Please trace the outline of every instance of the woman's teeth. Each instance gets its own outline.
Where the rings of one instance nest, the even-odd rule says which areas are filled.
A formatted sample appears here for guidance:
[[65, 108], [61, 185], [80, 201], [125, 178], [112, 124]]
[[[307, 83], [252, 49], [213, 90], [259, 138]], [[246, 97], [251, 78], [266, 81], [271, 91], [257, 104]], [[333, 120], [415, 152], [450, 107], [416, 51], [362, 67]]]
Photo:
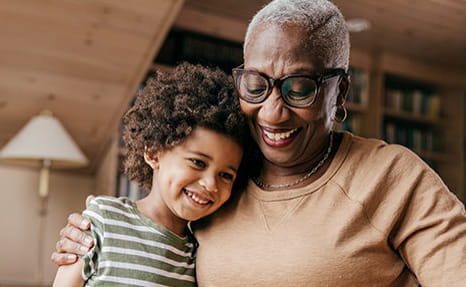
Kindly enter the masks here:
[[298, 130], [298, 127], [287, 132], [278, 133], [274, 133], [267, 131], [264, 130], [264, 133], [267, 137], [268, 138], [272, 140], [277, 141], [285, 139], [290, 138], [292, 134]]
[[184, 190], [184, 193], [192, 199], [197, 203], [203, 205], [209, 204], [210, 200], [201, 199], [200, 197], [195, 194], [190, 192], [186, 190]]

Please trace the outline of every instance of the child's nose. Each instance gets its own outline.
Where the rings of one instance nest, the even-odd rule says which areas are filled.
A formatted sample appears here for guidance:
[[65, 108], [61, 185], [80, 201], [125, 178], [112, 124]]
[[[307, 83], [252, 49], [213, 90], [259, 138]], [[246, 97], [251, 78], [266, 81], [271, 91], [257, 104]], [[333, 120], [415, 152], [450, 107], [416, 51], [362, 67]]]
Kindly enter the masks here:
[[218, 190], [218, 188], [215, 176], [209, 175], [207, 175], [200, 179], [200, 185], [205, 189], [210, 192], [217, 192]]

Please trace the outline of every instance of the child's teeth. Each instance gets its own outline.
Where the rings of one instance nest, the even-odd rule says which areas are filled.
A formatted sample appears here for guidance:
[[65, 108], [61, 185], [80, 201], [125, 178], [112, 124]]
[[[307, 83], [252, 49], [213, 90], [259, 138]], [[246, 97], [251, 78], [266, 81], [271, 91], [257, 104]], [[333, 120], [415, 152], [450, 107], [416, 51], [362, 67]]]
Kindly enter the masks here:
[[210, 201], [208, 200], [203, 200], [201, 199], [196, 195], [190, 192], [186, 192], [186, 194], [190, 197], [196, 202], [200, 204], [206, 204]]

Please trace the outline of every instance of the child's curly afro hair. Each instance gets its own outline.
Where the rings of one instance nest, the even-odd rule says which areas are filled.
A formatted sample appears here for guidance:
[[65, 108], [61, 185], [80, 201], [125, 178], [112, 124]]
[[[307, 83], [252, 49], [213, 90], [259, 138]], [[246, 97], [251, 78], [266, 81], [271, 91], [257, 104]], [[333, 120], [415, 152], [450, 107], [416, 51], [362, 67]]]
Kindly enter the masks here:
[[[241, 111], [232, 80], [229, 76], [217, 68], [216, 69], [184, 63], [176, 67], [174, 71], [170, 73], [157, 72], [153, 77], [148, 80], [146, 86], [141, 94], [137, 96], [134, 104], [123, 117], [123, 132], [125, 161], [124, 166], [125, 172], [131, 180], [138, 182], [147, 191], [151, 188], [153, 171], [144, 161], [144, 152], [155, 153], [161, 150], [170, 149], [182, 141], [198, 126], [208, 128], [229, 136], [242, 146], [248, 141], [249, 132], [245, 118]], [[238, 175], [237, 181], [244, 180], [245, 176]]]

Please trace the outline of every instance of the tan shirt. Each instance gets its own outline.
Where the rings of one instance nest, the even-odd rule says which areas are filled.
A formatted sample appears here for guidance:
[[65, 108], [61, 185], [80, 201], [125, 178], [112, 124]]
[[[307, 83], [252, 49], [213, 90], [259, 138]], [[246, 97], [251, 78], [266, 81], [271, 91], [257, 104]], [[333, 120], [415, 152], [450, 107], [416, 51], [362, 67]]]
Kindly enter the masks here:
[[251, 183], [238, 199], [233, 201], [203, 225], [199, 224], [196, 234], [200, 244], [197, 256], [197, 278], [199, 286], [365, 286], [417, 286], [416, 277], [423, 286], [466, 286], [466, 213], [463, 205], [447, 188], [436, 174], [412, 152], [398, 145], [388, 145], [382, 141], [365, 139], [345, 133], [338, 151], [324, 175], [316, 181], [305, 187], [286, 191], [263, 191]]

